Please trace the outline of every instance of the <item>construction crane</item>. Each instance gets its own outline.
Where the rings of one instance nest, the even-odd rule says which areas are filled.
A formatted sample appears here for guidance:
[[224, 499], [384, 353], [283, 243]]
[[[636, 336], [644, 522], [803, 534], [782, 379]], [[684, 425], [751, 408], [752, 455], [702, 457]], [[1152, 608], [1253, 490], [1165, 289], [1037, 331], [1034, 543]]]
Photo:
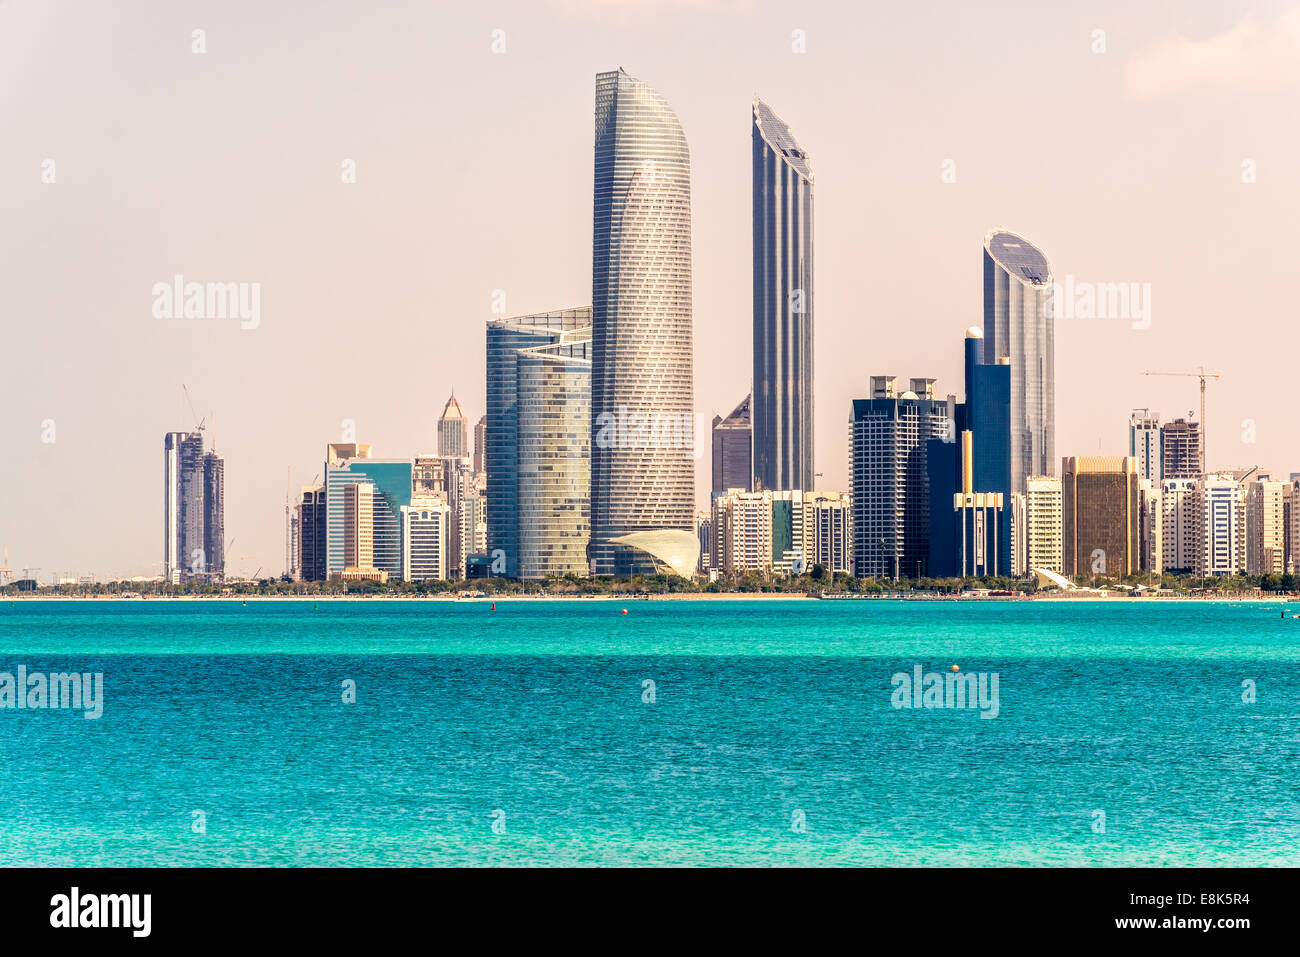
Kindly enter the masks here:
[[12, 570], [9, 565], [9, 558], [8, 547], [4, 546], [4, 557], [3, 566], [0, 566], [0, 585], [8, 584], [13, 578]]
[[1143, 375], [1156, 376], [1192, 377], [1199, 379], [1200, 387], [1200, 465], [1201, 479], [1204, 483], [1206, 471], [1206, 450], [1207, 438], [1205, 420], [1205, 407], [1206, 379], [1221, 379], [1220, 374], [1207, 372], [1202, 364], [1195, 372], [1162, 372], [1146, 371]]
[[195, 423], [195, 432], [202, 432], [205, 428], [205, 421], [199, 418], [196, 411], [190, 394], [186, 385], [182, 384], [183, 393]]

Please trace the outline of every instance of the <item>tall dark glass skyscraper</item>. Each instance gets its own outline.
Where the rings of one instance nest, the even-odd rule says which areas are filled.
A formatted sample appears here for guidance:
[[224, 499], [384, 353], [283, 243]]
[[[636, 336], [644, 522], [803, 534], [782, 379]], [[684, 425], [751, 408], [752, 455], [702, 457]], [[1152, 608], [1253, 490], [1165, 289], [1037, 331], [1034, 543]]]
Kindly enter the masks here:
[[672, 541], [697, 549], [694, 504], [690, 162], [688, 146], [675, 114], [658, 91], [620, 70], [596, 76], [593, 232], [593, 315], [591, 393], [591, 567], [596, 575], [622, 575], [655, 570], [650, 554], [621, 539], [631, 535], [659, 550]]
[[993, 365], [1008, 357], [1011, 368], [1011, 467], [1013, 492], [1024, 493], [1027, 476], [1055, 475], [1054, 402], [1054, 321], [1045, 308], [1052, 288], [1051, 266], [1042, 251], [1021, 236], [999, 228], [986, 234], [983, 251], [984, 293], [984, 363]]
[[813, 489], [813, 178], [808, 156], [795, 140], [786, 124], [763, 102], [755, 98], [752, 116], [753, 173], [752, 186], [753, 232], [753, 473], [765, 489]]

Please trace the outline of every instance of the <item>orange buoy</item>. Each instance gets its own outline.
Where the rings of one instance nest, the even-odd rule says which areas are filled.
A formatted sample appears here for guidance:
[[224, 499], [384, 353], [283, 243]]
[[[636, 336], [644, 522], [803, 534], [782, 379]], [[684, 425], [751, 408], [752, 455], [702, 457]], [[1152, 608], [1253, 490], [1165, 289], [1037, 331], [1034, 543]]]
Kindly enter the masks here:
[[625, 608], [622, 609], [622, 614], [625, 615], [629, 614], [628, 613], [627, 609]]
[[954, 673], [960, 670], [958, 665], [954, 664], [951, 669]]

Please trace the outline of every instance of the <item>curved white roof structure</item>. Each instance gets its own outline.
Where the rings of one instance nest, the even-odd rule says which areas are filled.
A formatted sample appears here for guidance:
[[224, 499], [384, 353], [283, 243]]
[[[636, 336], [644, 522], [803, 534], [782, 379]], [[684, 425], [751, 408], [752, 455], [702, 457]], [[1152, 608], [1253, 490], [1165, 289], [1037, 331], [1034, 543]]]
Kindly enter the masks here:
[[641, 551], [651, 558], [657, 570], [662, 573], [669, 570], [686, 579], [692, 578], [699, 562], [700, 548], [699, 539], [696, 533], [677, 529], [659, 529], [632, 533], [612, 539], [611, 544], [620, 545]]
[[1076, 586], [1068, 579], [1062, 575], [1053, 571], [1037, 568], [1030, 569], [1037, 578], [1038, 582], [1041, 586], [1046, 586], [1050, 585], [1058, 587], [1064, 591], [1076, 590]]

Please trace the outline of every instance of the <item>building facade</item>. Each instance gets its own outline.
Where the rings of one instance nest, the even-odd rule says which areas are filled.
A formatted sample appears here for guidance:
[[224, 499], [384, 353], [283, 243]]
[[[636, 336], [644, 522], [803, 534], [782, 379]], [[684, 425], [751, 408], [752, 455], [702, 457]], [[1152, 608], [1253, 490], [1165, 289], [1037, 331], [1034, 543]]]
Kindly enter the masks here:
[[347, 566], [345, 555], [344, 490], [351, 484], [367, 482], [373, 486], [374, 492], [371, 498], [371, 517], [373, 566], [388, 577], [399, 578], [402, 573], [400, 506], [411, 504], [413, 464], [411, 459], [372, 459], [370, 445], [355, 443], [340, 443], [328, 445], [324, 473], [327, 522], [326, 543], [326, 578], [333, 578], [342, 574]]
[[322, 581], [327, 579], [326, 562], [327, 515], [324, 485], [302, 486], [298, 508], [300, 533], [299, 538], [299, 559], [300, 577], [302, 581]]
[[1161, 484], [1162, 541], [1161, 546], [1161, 572], [1171, 574], [1193, 574], [1198, 566], [1202, 539], [1202, 517], [1200, 495], [1200, 483], [1199, 478], [1165, 479]]
[[1140, 570], [1140, 523], [1136, 463], [1131, 457], [1065, 457], [1062, 464], [1063, 558], [1062, 574], [1069, 577], [1093, 575], [1121, 579]]
[[922, 576], [928, 573], [930, 493], [927, 466], [927, 442], [950, 435], [950, 402], [934, 396], [932, 379], [911, 379], [913, 389], [898, 395], [893, 376], [872, 376], [870, 398], [852, 400], [849, 427], [850, 467], [854, 574], [859, 577], [892, 578]]
[[517, 352], [517, 517], [520, 578], [533, 580], [570, 575], [585, 577], [588, 573], [590, 463], [591, 329], [587, 328], [566, 334], [558, 342]]
[[402, 579], [409, 582], [447, 580], [450, 572], [449, 558], [451, 509], [443, 500], [431, 497], [415, 497], [410, 505], [400, 507], [404, 545]]
[[1245, 488], [1246, 504], [1247, 571], [1251, 575], [1282, 575], [1286, 570], [1286, 511], [1287, 483], [1260, 477], [1249, 483]]
[[[493, 576], [520, 578], [518, 434], [519, 406], [519, 356], [521, 351], [561, 345], [566, 337], [589, 340], [592, 318], [591, 307], [578, 307], [549, 312], [489, 321], [487, 325], [486, 415], [484, 463], [487, 497], [487, 551]], [[590, 437], [589, 421], [582, 431]]]
[[813, 176], [808, 156], [786, 125], [767, 104], [756, 98], [752, 105], [753, 380], [753, 474], [763, 489], [810, 489], [814, 486], [813, 347]]
[[1246, 503], [1241, 486], [1235, 476], [1222, 474], [1208, 474], [1201, 486], [1199, 499], [1201, 544], [1198, 552], [1195, 572], [1198, 577], [1214, 577], [1229, 576], [1245, 572], [1247, 559], [1246, 534]]
[[1063, 559], [1062, 490], [1061, 478], [1056, 476], [1031, 476], [1026, 481], [1025, 503], [1026, 541], [1026, 573], [1036, 569], [1061, 573]]
[[[676, 542], [678, 551], [695, 539], [691, 208], [689, 147], [675, 114], [657, 90], [620, 70], [597, 75], [593, 220], [591, 523], [590, 561], [593, 574], [620, 576], [657, 570], [654, 561], [635, 542]], [[677, 565], [686, 566], [686, 556], [676, 555]]]

